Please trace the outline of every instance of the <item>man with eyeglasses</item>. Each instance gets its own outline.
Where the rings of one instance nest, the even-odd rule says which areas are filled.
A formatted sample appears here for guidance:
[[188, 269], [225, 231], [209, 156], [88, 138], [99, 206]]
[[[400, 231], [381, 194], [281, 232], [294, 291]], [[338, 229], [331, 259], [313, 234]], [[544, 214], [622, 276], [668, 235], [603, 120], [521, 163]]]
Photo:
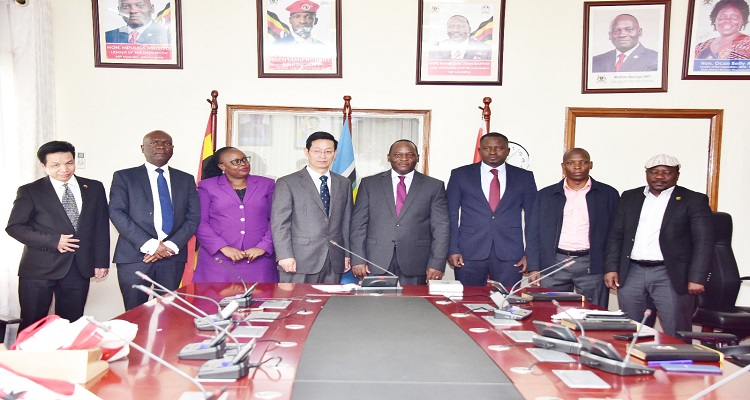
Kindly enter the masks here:
[[338, 142], [330, 133], [318, 131], [307, 137], [304, 153], [308, 160], [307, 166], [296, 172], [278, 179], [274, 191], [271, 215], [271, 226], [273, 242], [279, 267], [279, 281], [283, 283], [311, 283], [338, 284], [341, 280], [341, 275], [350, 269], [350, 259], [344, 251], [330, 244], [331, 240], [349, 249], [349, 230], [352, 206], [352, 195], [351, 182], [344, 176], [331, 172], [330, 168], [336, 155]]
[[169, 29], [153, 21], [152, 16], [155, 10], [150, 0], [119, 0], [118, 10], [126, 25], [117, 29], [112, 30], [105, 32], [105, 43], [154, 44], [169, 44], [171, 40]]
[[142, 272], [171, 290], [178, 289], [187, 259], [187, 243], [194, 234], [200, 221], [200, 206], [194, 176], [166, 165], [173, 155], [173, 143], [171, 135], [157, 129], [144, 136], [141, 150], [146, 160], [144, 165], [115, 172], [110, 191], [109, 217], [119, 234], [113, 260], [117, 265], [118, 280], [126, 311], [146, 302], [148, 296], [143, 292], [133, 289], [131, 285], [144, 283], [135, 273]]
[[634, 16], [627, 14], [620, 14], [611, 22], [608, 34], [609, 39], [615, 47], [613, 50], [593, 57], [592, 64], [592, 72], [629, 72], [656, 71], [658, 67], [658, 53], [645, 47], [639, 41], [642, 34], [642, 29]]
[[[426, 285], [428, 280], [439, 280], [443, 276], [448, 248], [449, 228], [447, 204], [443, 182], [415, 171], [419, 158], [417, 147], [413, 142], [403, 139], [391, 144], [387, 158], [392, 167], [390, 170], [362, 179], [352, 215], [351, 234], [352, 251], [397, 275], [402, 285]], [[384, 271], [372, 266], [355, 256], [352, 267], [354, 276], [361, 278], [369, 274], [384, 275]]]
[[496, 132], [491, 132], [481, 137], [478, 151], [483, 161], [453, 169], [446, 190], [449, 210], [450, 234], [448, 263], [454, 268], [455, 277], [465, 286], [485, 286], [488, 277], [509, 287], [519, 281], [527, 270], [522, 223], [522, 216], [528, 219], [537, 191], [533, 172], [509, 165], [505, 162], [510, 152], [506, 136]]
[[541, 281], [541, 286], [557, 291], [574, 291], [585, 296], [587, 301], [604, 308], [608, 308], [609, 292], [603, 282], [606, 237], [620, 196], [616, 189], [590, 177], [590, 170], [594, 168], [588, 152], [581, 148], [572, 148], [564, 153], [561, 165], [564, 177], [560, 182], [539, 190], [527, 227], [527, 261], [529, 271], [535, 271], [560, 262], [571, 256], [576, 256], [575, 264]]

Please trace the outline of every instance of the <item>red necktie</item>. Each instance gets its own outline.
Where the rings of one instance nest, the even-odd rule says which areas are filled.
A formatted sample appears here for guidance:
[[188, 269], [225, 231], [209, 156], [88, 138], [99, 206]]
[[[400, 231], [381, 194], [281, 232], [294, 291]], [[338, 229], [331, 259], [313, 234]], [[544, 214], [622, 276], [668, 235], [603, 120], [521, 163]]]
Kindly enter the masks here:
[[490, 182], [489, 199], [489, 203], [493, 213], [497, 208], [500, 202], [500, 185], [498, 175], [498, 169], [491, 169], [490, 171], [493, 175], [492, 181]]
[[405, 176], [399, 176], [399, 183], [397, 184], [396, 197], [396, 212], [397, 216], [399, 216], [404, 203], [406, 197], [406, 193]]
[[620, 53], [618, 57], [618, 60], [615, 66], [615, 72], [619, 72], [619, 71], [622, 66], [623, 62], [625, 58], [625, 54]]
[[136, 43], [137, 37], [138, 37], [138, 33], [136, 30], [132, 30], [134, 31], [131, 31], [129, 39], [129, 43]]

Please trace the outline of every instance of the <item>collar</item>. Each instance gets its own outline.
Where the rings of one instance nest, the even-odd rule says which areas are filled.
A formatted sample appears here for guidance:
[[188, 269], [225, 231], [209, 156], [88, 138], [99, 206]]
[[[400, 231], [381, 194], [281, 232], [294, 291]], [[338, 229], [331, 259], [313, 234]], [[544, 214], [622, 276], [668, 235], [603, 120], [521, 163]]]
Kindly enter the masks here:
[[576, 192], [587, 188], [591, 188], [592, 184], [592, 180], [589, 176], [587, 183], [581, 188], [576, 190], [571, 188], [567, 185], [567, 180], [565, 177], [563, 180], [563, 186], [564, 190], [568, 190]]
[[[482, 174], [486, 174], [491, 172], [489, 171], [494, 168], [488, 165], [481, 161], [480, 166], [480, 170]], [[505, 172], [506, 170], [506, 164], [504, 161], [504, 163], [497, 167], [496, 168], [499, 172], [499, 174]]]
[[[399, 174], [395, 171], [396, 170], [391, 169], [391, 179], [394, 180], [398, 178], [399, 176], [403, 176]], [[405, 180], [409, 180], [413, 179], [415, 170], [412, 170], [412, 171], [404, 175], [406, 178]]]
[[331, 180], [330, 177], [331, 179], [330, 169], [326, 171], [326, 173], [325, 174], [321, 174], [311, 168], [310, 168], [308, 164], [305, 168], [310, 175], [316, 182], [319, 181], [321, 176], [325, 176], [328, 177], [328, 182], [332, 181]]
[[158, 167], [148, 162], [145, 162], [144, 164], [148, 172], [155, 172], [157, 168], [161, 168], [162, 169], [166, 172], [169, 168], [168, 164], [166, 164], [160, 167]]
[[72, 188], [79, 187], [79, 185], [75, 176], [74, 174], [67, 182], [63, 182], [53, 178], [50, 176], [48, 176], [50, 181], [52, 185], [55, 190], [62, 187], [66, 183]]
[[622, 53], [618, 50], [616, 50], [616, 56], [619, 56], [619, 54], [625, 54], [626, 58], [626, 59], [637, 49], [641, 46], [641, 45], [640, 41], [636, 46], [629, 50], [623, 53]]
[[668, 198], [670, 198], [676, 186], [676, 185], [672, 187], [661, 192], [659, 196], [658, 197], [653, 195], [650, 191], [648, 185], [646, 185], [644, 189], [644, 194], [646, 197], [657, 198], [662, 198], [662, 196], [666, 194]]

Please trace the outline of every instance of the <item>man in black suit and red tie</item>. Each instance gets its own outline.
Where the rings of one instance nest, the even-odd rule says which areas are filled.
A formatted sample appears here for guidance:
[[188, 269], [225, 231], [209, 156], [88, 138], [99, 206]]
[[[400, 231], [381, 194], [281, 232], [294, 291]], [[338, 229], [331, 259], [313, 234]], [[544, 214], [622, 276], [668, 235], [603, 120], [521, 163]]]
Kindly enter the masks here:
[[53, 297], [55, 298], [55, 311], [57, 315], [71, 321], [79, 319], [83, 314], [91, 277], [104, 278], [109, 270], [109, 228], [106, 196], [102, 182], [75, 176], [75, 147], [68, 142], [52, 141], [41, 146], [37, 153], [41, 168], [48, 176], [19, 187], [5, 232], [25, 245], [19, 267], [19, 298], [22, 322], [20, 330], [47, 316]]
[[611, 22], [608, 34], [609, 39], [615, 47], [615, 49], [593, 57], [592, 62], [592, 73], [609, 72], [629, 72], [656, 71], [658, 67], [658, 53], [645, 47], [640, 41], [642, 34], [642, 29], [634, 16], [627, 14], [620, 14]]
[[622, 195], [609, 231], [605, 253], [605, 283], [609, 288], [617, 291], [620, 308], [635, 320], [641, 320], [646, 309], [656, 310], [645, 323], [653, 327], [657, 314], [665, 333], [674, 336], [676, 331], [691, 330], [691, 322], [695, 307], [697, 295], [703, 292], [713, 251], [714, 235], [710, 209], [707, 196], [676, 185], [679, 176], [680, 162], [674, 157], [663, 153], [650, 159], [645, 163], [647, 186], [625, 191]]

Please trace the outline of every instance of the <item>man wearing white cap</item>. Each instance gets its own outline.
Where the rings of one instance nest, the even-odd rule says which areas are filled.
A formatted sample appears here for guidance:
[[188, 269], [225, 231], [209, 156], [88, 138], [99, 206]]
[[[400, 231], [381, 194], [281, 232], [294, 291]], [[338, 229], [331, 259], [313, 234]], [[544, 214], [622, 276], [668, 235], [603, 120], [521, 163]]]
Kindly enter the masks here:
[[647, 186], [625, 191], [621, 197], [607, 238], [604, 280], [607, 286], [618, 292], [619, 305], [633, 320], [641, 320], [646, 309], [656, 310], [646, 323], [653, 327], [657, 314], [665, 333], [674, 336], [676, 331], [691, 330], [691, 321], [695, 306], [695, 296], [703, 292], [713, 251], [714, 235], [710, 209], [707, 196], [676, 185], [679, 176], [680, 162], [674, 157], [663, 153], [649, 159], [645, 165]]

